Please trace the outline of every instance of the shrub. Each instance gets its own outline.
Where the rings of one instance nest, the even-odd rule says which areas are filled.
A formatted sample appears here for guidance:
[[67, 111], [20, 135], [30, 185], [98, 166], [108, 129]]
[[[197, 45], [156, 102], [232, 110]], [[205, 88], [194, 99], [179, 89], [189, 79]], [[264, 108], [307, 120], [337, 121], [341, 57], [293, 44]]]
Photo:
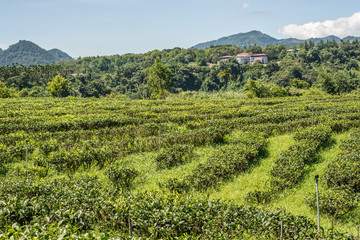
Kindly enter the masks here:
[[274, 193], [271, 191], [266, 191], [254, 190], [256, 191], [249, 192], [245, 198], [246, 201], [257, 204], [265, 204], [270, 202]]
[[113, 166], [111, 166], [106, 172], [106, 174], [111, 182], [117, 187], [120, 188], [129, 190], [132, 186], [132, 183], [135, 178], [139, 175], [139, 172], [133, 168], [121, 167], [117, 165]]
[[[333, 218], [341, 217], [357, 207], [358, 203], [358, 198], [350, 189], [346, 188], [334, 188], [330, 189], [324, 190], [319, 193], [319, 208], [321, 213], [330, 215]], [[312, 193], [307, 197], [306, 201], [307, 205], [311, 207], [312, 209], [316, 210], [317, 206], [316, 193]]]
[[191, 154], [193, 150], [193, 146], [192, 145], [184, 144], [175, 144], [175, 145], [161, 151], [154, 160], [158, 163], [158, 168], [162, 169], [165, 168], [171, 168], [176, 166], [181, 165], [188, 161], [191, 157]]
[[289, 149], [281, 153], [278, 159], [276, 160], [275, 165], [271, 171], [272, 178], [270, 179], [272, 190], [280, 190], [284, 188], [288, 188], [296, 184], [299, 180], [303, 174], [304, 170], [306, 164], [310, 163], [310, 160], [314, 158], [317, 152], [322, 145], [328, 141], [331, 135], [331, 128], [328, 126], [318, 125], [320, 126], [313, 126], [299, 131], [295, 133], [294, 139], [298, 141], [298, 142], [290, 146]]
[[10, 91], [4, 83], [0, 81], [0, 98], [9, 98], [10, 96]]
[[171, 193], [184, 193], [189, 191], [190, 189], [190, 187], [187, 181], [179, 181], [179, 180], [175, 178], [171, 178], [173, 179], [170, 179], [163, 184], [159, 183], [159, 187], [161, 188], [164, 187]]

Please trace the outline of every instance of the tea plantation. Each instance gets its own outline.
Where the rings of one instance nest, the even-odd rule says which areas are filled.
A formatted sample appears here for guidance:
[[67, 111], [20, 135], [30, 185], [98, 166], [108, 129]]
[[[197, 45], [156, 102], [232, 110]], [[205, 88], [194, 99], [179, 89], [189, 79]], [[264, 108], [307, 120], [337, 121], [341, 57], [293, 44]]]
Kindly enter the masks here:
[[320, 175], [321, 239], [356, 239], [360, 222], [359, 198], [360, 181], [360, 95], [344, 95], [340, 96], [317, 96], [252, 99], [230, 98], [226, 99], [173, 97], [165, 100], [131, 100], [119, 98], [17, 98], [0, 100], [0, 239], [257, 239], [297, 239], [314, 239], [318, 237], [314, 175]]

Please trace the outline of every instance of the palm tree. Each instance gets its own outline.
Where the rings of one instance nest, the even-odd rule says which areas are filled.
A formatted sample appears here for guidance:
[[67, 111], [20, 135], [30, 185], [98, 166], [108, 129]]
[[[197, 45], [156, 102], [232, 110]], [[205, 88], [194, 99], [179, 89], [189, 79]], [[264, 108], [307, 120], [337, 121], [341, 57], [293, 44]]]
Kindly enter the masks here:
[[221, 71], [218, 75], [219, 76], [221, 76], [226, 79], [225, 84], [225, 89], [227, 88], [227, 84], [232, 75], [229, 73], [229, 68], [224, 69], [226, 70]]

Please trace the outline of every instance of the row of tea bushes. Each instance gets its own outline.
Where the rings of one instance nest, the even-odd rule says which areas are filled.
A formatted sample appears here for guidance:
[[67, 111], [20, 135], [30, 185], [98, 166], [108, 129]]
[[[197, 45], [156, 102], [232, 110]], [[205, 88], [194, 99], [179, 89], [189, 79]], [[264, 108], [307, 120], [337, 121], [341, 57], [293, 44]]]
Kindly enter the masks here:
[[352, 190], [353, 192], [360, 193], [360, 130], [358, 129], [353, 131], [349, 140], [342, 142], [340, 147], [342, 151], [334, 162], [330, 163], [324, 175], [324, 180], [329, 188], [340, 187], [344, 186]]
[[312, 159], [317, 153], [320, 147], [326, 143], [330, 138], [332, 132], [330, 127], [325, 125], [318, 125], [318, 126], [306, 128], [306, 129], [295, 133], [294, 139], [298, 142], [293, 145], [286, 151], [280, 154], [279, 158], [277, 159], [273, 168], [271, 172], [272, 177], [271, 184], [272, 188], [276, 190], [280, 190], [284, 188], [289, 188], [296, 184], [300, 178], [303, 174], [303, 171], [306, 165], [309, 164]]
[[[354, 129], [351, 134], [349, 140], [342, 141], [340, 147], [342, 151], [333, 162], [330, 163], [325, 171], [324, 175], [320, 180], [325, 181], [325, 189], [322, 190], [319, 195], [320, 207], [320, 212], [324, 214], [330, 215], [332, 219], [335, 219], [341, 217], [357, 208], [359, 204], [360, 182], [360, 129]], [[306, 200], [307, 205], [316, 210], [316, 193], [310, 193]]]
[[305, 166], [310, 163], [316, 155], [320, 147], [322, 146], [330, 139], [332, 131], [330, 127], [326, 125], [319, 125], [303, 129], [295, 133], [294, 138], [297, 142], [289, 147], [289, 149], [281, 153], [275, 163], [275, 165], [271, 171], [270, 188], [264, 191], [258, 190], [249, 193], [247, 197], [247, 201], [259, 203], [261, 204], [269, 202], [276, 193], [285, 189], [293, 187], [300, 180], [304, 173]]
[[[217, 200], [204, 200], [178, 194], [162, 195], [155, 193], [141, 193], [133, 194], [121, 192], [100, 184], [96, 178], [81, 178], [77, 180], [58, 180], [38, 182], [21, 182], [3, 181], [0, 185], [0, 217], [1, 221], [0, 230], [0, 238], [5, 239], [29, 238], [36, 237], [46, 239], [77, 239], [82, 237], [86, 239], [94, 239], [125, 238], [128, 234], [130, 221], [133, 237], [138, 238], [171, 239], [177, 238], [208, 239], [235, 239], [244, 236], [253, 236], [266, 239], [278, 239], [280, 235], [279, 226], [283, 220], [283, 238], [288, 239], [307, 239], [316, 237], [316, 224], [305, 217], [292, 215], [281, 210], [273, 212], [248, 206], [240, 206]], [[338, 232], [337, 237], [347, 237]]]
[[259, 155], [261, 151], [265, 146], [266, 142], [266, 138], [265, 134], [258, 132], [242, 132], [230, 139], [230, 143], [219, 147], [219, 149], [204, 163], [199, 164], [193, 171], [192, 173], [187, 176], [182, 180], [174, 179], [170, 179], [164, 186], [171, 191], [178, 191], [182, 192], [191, 189], [195, 189], [199, 191], [203, 191], [211, 187], [213, 187], [225, 180], [230, 178], [235, 174], [245, 171]]

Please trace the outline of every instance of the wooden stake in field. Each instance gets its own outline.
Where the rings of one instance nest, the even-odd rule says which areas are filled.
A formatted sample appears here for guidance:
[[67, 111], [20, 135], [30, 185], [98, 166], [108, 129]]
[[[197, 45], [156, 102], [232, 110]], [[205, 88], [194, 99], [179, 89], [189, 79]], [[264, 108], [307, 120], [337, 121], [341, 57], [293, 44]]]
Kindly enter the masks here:
[[132, 240], [133, 235], [132, 234], [132, 226], [130, 216], [128, 219], [129, 231], [130, 237]]
[[28, 176], [28, 146], [29, 140], [26, 140], [26, 180]]
[[317, 204], [317, 208], [318, 224], [318, 234], [320, 238], [320, 219], [319, 204], [319, 194], [318, 185], [318, 181], [319, 175], [317, 175], [315, 176], [316, 186], [316, 190]]
[[163, 105], [164, 101], [162, 101], [161, 117], [159, 124], [159, 153], [160, 155], [161, 145], [161, 124], [163, 113]]

